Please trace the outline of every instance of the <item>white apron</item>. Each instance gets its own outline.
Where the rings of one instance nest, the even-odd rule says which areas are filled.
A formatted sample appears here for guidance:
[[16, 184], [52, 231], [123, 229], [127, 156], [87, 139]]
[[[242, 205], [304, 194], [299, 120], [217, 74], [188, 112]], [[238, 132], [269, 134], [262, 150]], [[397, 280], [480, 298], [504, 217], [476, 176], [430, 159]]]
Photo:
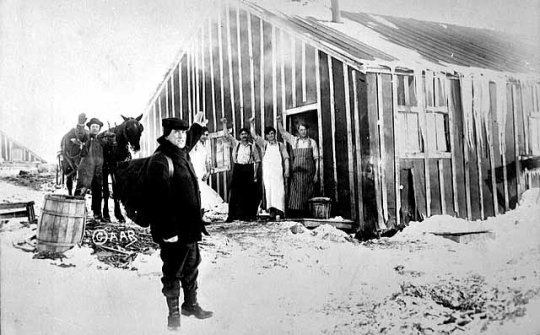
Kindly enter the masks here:
[[274, 145], [267, 144], [262, 163], [263, 169], [263, 179], [265, 190], [267, 209], [272, 207], [284, 212], [285, 210], [285, 195], [283, 171], [282, 160], [278, 144]]
[[216, 205], [221, 204], [224, 202], [217, 192], [210, 187], [206, 182], [202, 181], [203, 176], [207, 173], [206, 165], [207, 153], [206, 147], [199, 141], [196, 146], [191, 150], [190, 155], [191, 162], [195, 171], [199, 186], [201, 198], [201, 208], [207, 210], [211, 209]]

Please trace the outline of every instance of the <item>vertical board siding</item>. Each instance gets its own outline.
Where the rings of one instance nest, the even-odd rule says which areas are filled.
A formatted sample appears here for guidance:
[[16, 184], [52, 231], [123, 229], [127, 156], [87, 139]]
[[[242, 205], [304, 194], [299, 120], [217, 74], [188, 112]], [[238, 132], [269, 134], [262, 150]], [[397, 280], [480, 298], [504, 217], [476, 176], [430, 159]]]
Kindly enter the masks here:
[[[495, 215], [516, 206], [519, 193], [538, 182], [538, 177], [530, 177], [527, 183], [521, 183], [519, 156], [530, 152], [528, 135], [529, 119], [524, 116], [524, 84], [511, 84], [506, 86], [506, 106], [497, 106], [497, 86], [490, 85], [491, 111], [486, 123], [482, 118], [473, 118], [472, 146], [465, 143], [463, 129], [465, 117], [459, 81], [443, 77], [448, 105], [449, 137], [451, 152], [447, 157], [432, 157], [427, 144], [421, 158], [400, 158], [396, 151], [397, 135], [397, 73], [363, 73], [318, 49], [290, 31], [277, 27], [240, 5], [226, 5], [217, 17], [207, 20], [196, 34], [198, 40], [192, 43], [166, 77], [144, 118], [145, 128], [143, 151], [149, 155], [156, 147], [155, 139], [161, 135], [161, 117], [176, 116], [191, 122], [197, 110], [205, 111], [211, 133], [221, 130], [220, 118], [226, 116], [236, 138], [239, 127], [247, 126], [249, 118], [255, 115], [255, 128], [262, 135], [265, 126], [276, 125], [276, 117], [285, 113], [287, 109], [316, 103], [319, 133], [311, 135], [318, 140], [320, 151], [320, 194], [334, 199], [333, 214], [357, 220], [361, 232], [383, 231], [400, 225], [401, 187], [406, 186], [421, 216], [448, 214], [475, 220]], [[431, 82], [436, 75], [428, 71], [415, 74], [423, 140], [429, 142], [425, 110], [426, 84]], [[213, 174], [210, 183], [226, 201], [230, 171]], [[505, 124], [499, 124], [496, 116], [500, 109], [507, 115]]]
[[380, 160], [379, 129], [378, 121], [379, 119], [379, 94], [378, 86], [379, 76], [373, 73], [367, 74], [367, 89], [368, 111], [368, 116], [365, 124], [369, 127], [367, 129], [369, 136], [367, 142], [363, 147], [369, 148], [366, 161], [364, 168], [367, 174], [364, 185], [365, 185], [363, 192], [365, 204], [364, 203], [365, 214], [365, 218], [369, 219], [369, 223], [374, 231], [378, 231], [385, 227], [384, 222], [381, 194], [381, 189], [379, 168]]
[[179, 89], [179, 78], [180, 68], [179, 66], [175, 66], [172, 78], [173, 96], [173, 116], [175, 117], [179, 117], [180, 119], [180, 105], [181, 101]]
[[505, 171], [506, 173], [508, 186], [509, 208], [513, 210], [516, 206], [518, 201], [518, 188], [516, 168], [516, 155], [515, 157], [516, 148], [514, 144], [516, 141], [514, 122], [514, 105], [512, 91], [512, 85], [508, 84], [506, 85], [507, 99], [505, 136], [506, 148], [505, 158], [506, 160], [506, 167]]
[[335, 200], [339, 202], [340, 205], [334, 213], [337, 215], [351, 218], [350, 208], [352, 192], [350, 185], [349, 168], [352, 157], [349, 156], [349, 150], [352, 149], [352, 134], [350, 126], [350, 119], [349, 88], [344, 84], [348, 84], [348, 74], [347, 67], [341, 62], [332, 57], [332, 65], [333, 73], [335, 109], [334, 115], [334, 138], [335, 136], [334, 144], [335, 160], [334, 164], [335, 170], [335, 175], [333, 181], [337, 181], [336, 187], [337, 193]]
[[336, 193], [335, 186], [333, 182], [334, 178], [333, 169], [334, 164], [333, 157], [332, 124], [330, 109], [331, 111], [330, 86], [331, 84], [329, 80], [329, 56], [319, 51], [320, 94], [320, 103], [321, 113], [319, 114], [321, 118], [321, 124], [319, 130], [322, 140], [319, 144], [320, 150], [322, 154], [322, 166], [324, 166], [322, 172], [325, 194], [333, 195]]
[[395, 172], [394, 153], [395, 149], [394, 144], [394, 136], [395, 132], [394, 123], [394, 106], [392, 76], [393, 75], [388, 74], [381, 76], [382, 82], [382, 102], [383, 122], [382, 135], [384, 138], [384, 142], [381, 142], [381, 146], [385, 145], [381, 153], [382, 167], [382, 172], [384, 175], [384, 186], [386, 194], [386, 223], [387, 227], [394, 227], [396, 224], [396, 217], [398, 212], [396, 209]]
[[353, 132], [354, 127], [353, 122], [353, 117], [352, 112], [354, 112], [354, 95], [353, 88], [351, 84], [353, 79], [352, 76], [352, 70], [345, 64], [343, 64], [344, 80], [345, 106], [347, 137], [347, 152], [348, 156], [347, 163], [349, 184], [348, 186], [349, 194], [348, 198], [350, 203], [349, 209], [349, 213], [345, 214], [346, 217], [350, 217], [354, 222], [357, 217], [356, 206], [357, 196], [356, 198], [355, 179], [355, 172], [354, 165], [355, 161], [354, 136], [355, 132]]
[[365, 84], [365, 76], [358, 72], [359, 71], [352, 70], [352, 89], [353, 107], [352, 112], [354, 121], [355, 137], [355, 156], [354, 174], [357, 186], [356, 191], [358, 195], [356, 204], [358, 213], [356, 217], [359, 231], [365, 231], [369, 227], [366, 227], [364, 218], [363, 199], [363, 177], [364, 175], [362, 165], [362, 145], [361, 147], [362, 138], [360, 129], [361, 117], [363, 115], [367, 115], [367, 110], [363, 108], [366, 104], [365, 94], [366, 92], [364, 82]]

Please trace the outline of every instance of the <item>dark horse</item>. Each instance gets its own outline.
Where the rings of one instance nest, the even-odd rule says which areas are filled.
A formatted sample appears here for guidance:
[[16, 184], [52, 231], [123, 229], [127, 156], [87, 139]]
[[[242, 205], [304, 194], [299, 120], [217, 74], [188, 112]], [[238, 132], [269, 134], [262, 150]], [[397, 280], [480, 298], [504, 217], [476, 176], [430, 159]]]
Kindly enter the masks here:
[[[108, 200], [110, 196], [108, 181], [109, 174], [111, 177], [113, 194], [117, 194], [116, 170], [119, 165], [132, 159], [130, 149], [134, 152], [140, 151], [140, 138], [144, 128], [140, 122], [142, 115], [136, 118], [131, 117], [127, 118], [123, 116], [124, 122], [118, 126], [114, 127], [109, 130], [115, 134], [115, 143], [104, 146], [103, 181], [103, 220], [110, 222], [110, 218], [108, 206]], [[121, 212], [119, 199], [114, 196], [114, 215], [119, 222], [125, 222], [125, 219]]]
[[62, 170], [62, 181], [65, 178], [68, 193], [71, 197], [73, 190], [73, 183], [77, 176], [78, 167], [81, 160], [81, 154], [84, 155], [82, 151], [84, 143], [89, 140], [89, 131], [85, 128], [84, 123], [76, 125], [77, 126], [64, 135], [61, 141], [61, 149], [57, 156], [59, 168]]

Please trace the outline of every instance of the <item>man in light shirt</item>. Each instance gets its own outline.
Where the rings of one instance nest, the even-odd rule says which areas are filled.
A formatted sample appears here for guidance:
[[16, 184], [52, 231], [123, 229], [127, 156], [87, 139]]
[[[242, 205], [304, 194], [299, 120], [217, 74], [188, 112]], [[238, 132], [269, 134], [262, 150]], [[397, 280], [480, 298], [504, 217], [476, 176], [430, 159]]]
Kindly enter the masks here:
[[258, 151], [254, 144], [249, 142], [249, 130], [246, 128], [241, 128], [239, 132], [240, 140], [238, 140], [228, 133], [226, 118], [222, 118], [223, 131], [225, 140], [229, 142], [233, 148], [233, 173], [230, 190], [229, 209], [228, 217], [226, 222], [231, 222], [234, 220], [251, 221], [255, 219], [259, 202], [257, 187], [257, 173], [260, 160]]

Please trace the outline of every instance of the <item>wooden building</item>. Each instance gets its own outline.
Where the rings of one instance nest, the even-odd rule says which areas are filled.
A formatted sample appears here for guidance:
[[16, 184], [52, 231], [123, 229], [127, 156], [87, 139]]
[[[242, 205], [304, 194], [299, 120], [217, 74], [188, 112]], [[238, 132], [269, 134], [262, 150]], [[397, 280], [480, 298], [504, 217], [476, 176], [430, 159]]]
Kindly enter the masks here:
[[46, 163], [46, 161], [35, 153], [23, 145], [16, 141], [0, 130], [0, 163]]
[[540, 186], [540, 179], [536, 170], [540, 153], [540, 81], [538, 56], [521, 44], [497, 32], [415, 20], [341, 11], [340, 23], [331, 22], [331, 13], [310, 12], [309, 5], [297, 4], [298, 14], [285, 14], [266, 6], [266, 1], [228, 2], [201, 21], [153, 96], [144, 114], [143, 155], [149, 155], [157, 145], [156, 139], [161, 133], [160, 118], [174, 116], [191, 121], [196, 111], [204, 111], [208, 119], [215, 172], [209, 182], [226, 200], [230, 166], [230, 150], [221, 140], [220, 118], [227, 117], [233, 135], [255, 115], [258, 133], [268, 125], [276, 125], [276, 116], [281, 114], [289, 130], [299, 121], [309, 123], [311, 136], [320, 144], [320, 180], [316, 194], [333, 198], [333, 214], [356, 221], [360, 233], [368, 234], [402, 226], [410, 221], [442, 213], [474, 220], [497, 215], [512, 209], [525, 189]]

